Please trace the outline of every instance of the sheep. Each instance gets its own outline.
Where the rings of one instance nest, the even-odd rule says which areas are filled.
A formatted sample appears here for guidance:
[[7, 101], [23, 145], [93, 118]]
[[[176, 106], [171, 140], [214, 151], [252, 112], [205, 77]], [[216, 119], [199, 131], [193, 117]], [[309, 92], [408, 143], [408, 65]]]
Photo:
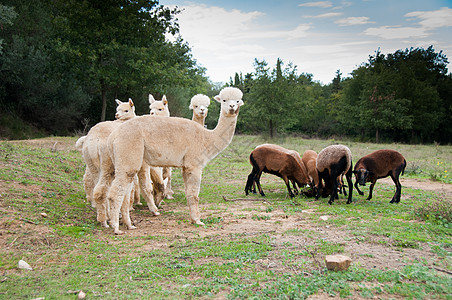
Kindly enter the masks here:
[[290, 198], [295, 196], [290, 187], [289, 180], [291, 180], [295, 191], [297, 183], [301, 187], [309, 183], [309, 180], [306, 169], [297, 151], [287, 149], [277, 145], [271, 144], [264, 144], [256, 147], [251, 153], [249, 159], [253, 168], [250, 174], [249, 174], [245, 188], [245, 194], [248, 195], [249, 191], [251, 191], [253, 184], [256, 183], [261, 195], [265, 196], [260, 184], [260, 178], [263, 172], [272, 174], [282, 178], [286, 184]]
[[[324, 181], [324, 187], [327, 193], [332, 194], [328, 203], [331, 205], [336, 197], [338, 199], [338, 177], [343, 175], [344, 173], [347, 180], [349, 188], [349, 193], [347, 203], [349, 205], [352, 201], [352, 190], [353, 188], [351, 180], [352, 172], [352, 157], [350, 149], [343, 145], [331, 145], [321, 150], [317, 156], [316, 165], [317, 173], [318, 171], [319, 182]], [[317, 189], [316, 200], [320, 197], [320, 189]]]
[[[215, 100], [221, 103], [221, 108], [219, 120], [215, 129], [209, 130], [190, 120], [179, 118], [169, 118], [157, 116], [140, 116], [126, 122], [113, 131], [108, 140], [108, 147], [111, 157], [111, 161], [105, 161], [101, 167], [104, 174], [115, 173], [114, 179], [108, 192], [107, 199], [111, 203], [110, 212], [110, 222], [115, 234], [124, 234], [119, 228], [119, 213], [126, 194], [130, 187], [134, 177], [140, 169], [144, 162], [152, 166], [181, 167], [185, 186], [185, 191], [191, 222], [200, 225], [204, 225], [200, 218], [199, 206], [199, 193], [203, 169], [209, 161], [215, 157], [229, 145], [233, 137], [240, 108], [243, 104], [242, 98], [243, 94], [238, 88], [226, 87], [220, 91], [219, 95], [215, 96]], [[104, 190], [109, 183], [106, 177], [100, 179], [94, 191]]]
[[307, 173], [311, 181], [310, 184], [313, 188], [314, 194], [315, 195], [318, 188], [322, 188], [320, 187], [319, 186], [319, 179], [316, 167], [317, 154], [315, 151], [311, 150], [307, 150], [303, 153], [302, 157], [302, 161], [305, 167], [306, 167]]
[[202, 94], [198, 94], [194, 96], [191, 99], [189, 107], [190, 110], [193, 110], [193, 113], [192, 120], [198, 123], [203, 126], [205, 126], [205, 120], [207, 116], [208, 111], [208, 107], [210, 104], [210, 98], [207, 96]]
[[377, 180], [384, 177], [390, 176], [396, 187], [396, 191], [390, 203], [399, 203], [400, 201], [402, 187], [399, 178], [400, 174], [403, 175], [407, 164], [405, 159], [402, 154], [394, 150], [386, 149], [378, 150], [367, 155], [359, 159], [355, 165], [353, 172], [356, 178], [355, 187], [360, 195], [364, 195], [364, 193], [359, 189], [358, 184], [364, 186], [366, 182], [371, 182], [369, 193], [367, 200], [371, 200], [373, 189]]

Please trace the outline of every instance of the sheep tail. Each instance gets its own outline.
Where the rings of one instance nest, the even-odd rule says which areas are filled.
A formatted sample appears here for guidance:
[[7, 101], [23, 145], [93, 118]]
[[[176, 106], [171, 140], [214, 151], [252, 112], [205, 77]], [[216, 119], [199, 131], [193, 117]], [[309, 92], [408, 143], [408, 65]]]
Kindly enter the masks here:
[[404, 158], [404, 163], [403, 168], [401, 174], [402, 175], [404, 175], [404, 172], [407, 164], [405, 159]]

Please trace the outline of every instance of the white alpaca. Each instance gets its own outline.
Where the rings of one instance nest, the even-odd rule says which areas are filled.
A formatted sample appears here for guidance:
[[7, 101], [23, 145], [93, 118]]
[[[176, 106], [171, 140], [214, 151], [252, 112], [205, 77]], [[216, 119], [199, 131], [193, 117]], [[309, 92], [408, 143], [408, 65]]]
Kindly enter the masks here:
[[[153, 96], [149, 94], [150, 111], [150, 115], [159, 116], [164, 116], [169, 117], [170, 113], [168, 107], [168, 102], [165, 95], [163, 96], [161, 101], [155, 100]], [[170, 167], [165, 167], [160, 169], [162, 173], [162, 178], [165, 183], [165, 197], [168, 199], [174, 199], [173, 196], [174, 193], [171, 187], [171, 179], [172, 171]], [[159, 207], [160, 201], [157, 200], [155, 204]], [[138, 200], [135, 196], [135, 202]]]
[[[107, 196], [111, 206], [110, 224], [116, 234], [124, 233], [119, 228], [119, 212], [125, 197], [132, 185], [134, 176], [141, 168], [143, 161], [152, 166], [181, 167], [185, 186], [185, 192], [190, 213], [191, 222], [196, 224], [203, 225], [200, 219], [199, 206], [199, 193], [202, 174], [202, 170], [210, 160], [214, 158], [229, 145], [233, 138], [240, 106], [243, 105], [242, 93], [238, 88], [228, 87], [222, 90], [219, 95], [215, 96], [215, 100], [221, 103], [221, 109], [218, 123], [215, 129], [209, 130], [190, 120], [179, 118], [167, 118], [156, 116], [140, 116], [126, 122], [113, 131], [108, 140], [108, 146], [112, 160], [109, 164], [102, 164], [102, 171], [109, 174], [114, 170], [115, 176]], [[100, 180], [96, 189], [101, 188], [109, 182]]]
[[[87, 199], [94, 207], [99, 208], [93, 197], [93, 190], [98, 180], [101, 162], [101, 153], [106, 152], [107, 139], [111, 132], [117, 127], [124, 122], [135, 117], [135, 107], [131, 98], [128, 102], [122, 102], [116, 99], [117, 106], [115, 115], [116, 121], [107, 121], [99, 123], [93, 127], [91, 129], [86, 136], [83, 136], [76, 141], [76, 149], [80, 151], [86, 164], [86, 168], [84, 176], [84, 186]], [[107, 222], [103, 222], [102, 225], [107, 226]]]
[[203, 126], [205, 125], [205, 120], [207, 116], [208, 111], [208, 107], [210, 104], [210, 99], [208, 96], [201, 94], [197, 94], [191, 98], [189, 109], [193, 110], [193, 113], [192, 120], [198, 123]]

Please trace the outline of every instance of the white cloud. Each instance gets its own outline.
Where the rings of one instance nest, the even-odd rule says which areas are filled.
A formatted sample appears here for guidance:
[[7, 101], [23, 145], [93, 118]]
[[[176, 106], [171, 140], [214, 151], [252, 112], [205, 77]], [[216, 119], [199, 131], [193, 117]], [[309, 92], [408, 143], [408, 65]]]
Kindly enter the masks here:
[[329, 18], [343, 15], [343, 13], [324, 13], [326, 14], [322, 14], [314, 16], [311, 16], [307, 15], [303, 17], [307, 18]]
[[365, 24], [376, 23], [368, 20], [370, 19], [367, 17], [348, 17], [350, 18], [346, 18], [335, 21], [335, 23], [339, 25], [340, 26], [344, 26], [361, 25]]
[[375, 28], [369, 28], [363, 32], [370, 36], [377, 36], [384, 39], [398, 39], [419, 38], [424, 38], [429, 35], [425, 28], [417, 27], [412, 27], [390, 26], [383, 26]]
[[405, 14], [405, 17], [416, 17], [422, 20], [418, 23], [423, 27], [431, 29], [432, 28], [445, 27], [452, 26], [452, 9], [447, 7], [443, 7], [439, 10], [433, 11], [417, 11]]
[[300, 4], [297, 6], [304, 7], [315, 7], [328, 8], [333, 6], [332, 2], [330, 1], [319, 1], [315, 2], [309, 2]]

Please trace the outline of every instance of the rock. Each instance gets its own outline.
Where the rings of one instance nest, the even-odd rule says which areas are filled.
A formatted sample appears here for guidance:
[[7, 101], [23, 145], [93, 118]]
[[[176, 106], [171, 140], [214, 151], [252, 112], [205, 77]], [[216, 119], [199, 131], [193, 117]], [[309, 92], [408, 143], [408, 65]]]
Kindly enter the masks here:
[[31, 266], [26, 262], [22, 260], [20, 260], [18, 264], [19, 269], [33, 270]]
[[78, 299], [84, 299], [86, 297], [86, 293], [84, 293], [81, 289], [77, 296]]
[[342, 255], [327, 255], [325, 258], [325, 262], [328, 270], [339, 271], [344, 271], [348, 269], [352, 261], [349, 257]]
[[324, 221], [327, 221], [329, 218], [329, 216], [320, 216], [320, 219]]
[[48, 215], [44, 212], [42, 214], [41, 212], [41, 216], [44, 218], [47, 218]]

